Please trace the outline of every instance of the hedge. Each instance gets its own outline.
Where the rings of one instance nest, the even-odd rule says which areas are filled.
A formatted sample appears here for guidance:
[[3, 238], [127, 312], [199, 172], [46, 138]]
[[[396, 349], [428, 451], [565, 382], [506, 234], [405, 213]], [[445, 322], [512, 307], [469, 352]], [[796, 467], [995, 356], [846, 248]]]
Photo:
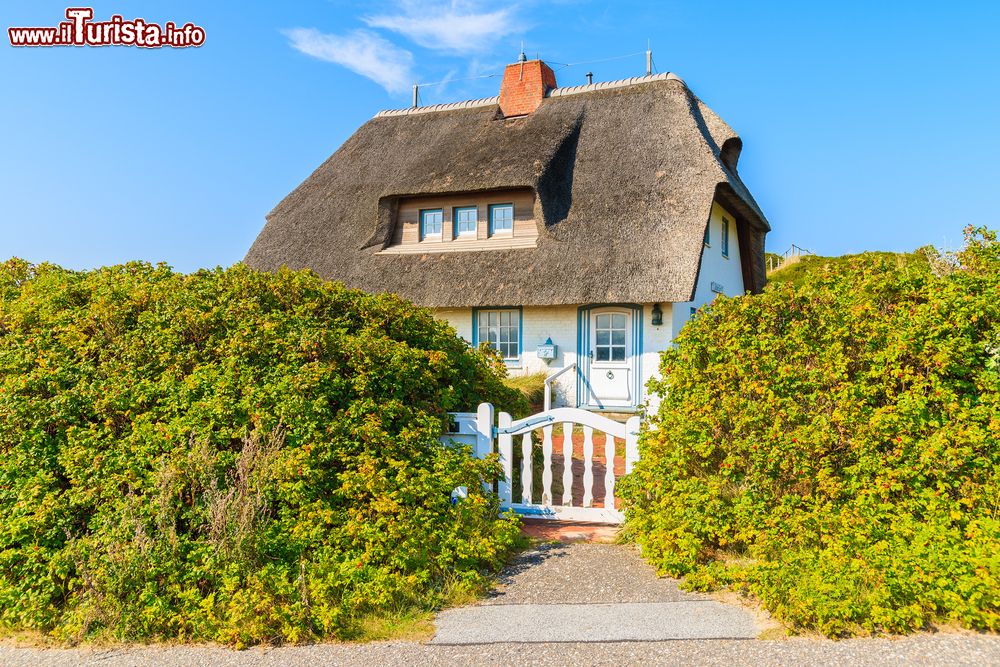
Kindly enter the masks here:
[[[81, 272], [11, 260], [0, 266], [0, 630], [41, 632], [63, 640], [209, 640], [238, 645], [355, 637], [364, 619], [405, 609], [431, 609], [456, 590], [479, 590], [507, 556], [519, 531], [512, 520], [499, 518], [497, 497], [482, 493], [481, 481], [498, 477], [497, 462], [476, 460], [464, 449], [439, 445], [448, 410], [470, 410], [485, 399], [514, 410], [524, 400], [502, 384], [502, 375], [485, 355], [470, 348], [428, 312], [391, 295], [364, 295], [304, 272], [257, 273], [241, 265], [183, 276], [162, 265], [135, 263]], [[468, 486], [469, 499], [452, 504], [451, 490]]]
[[727, 586], [757, 597], [773, 613], [797, 630], [817, 630], [831, 636], [905, 632], [949, 622], [973, 629], [1000, 631], [1000, 246], [993, 231], [969, 229], [966, 248], [953, 256], [925, 252], [923, 264], [866, 254], [820, 267], [795, 282], [769, 286], [762, 295], [718, 300], [685, 325], [674, 348], [662, 354], [662, 379], [652, 385], [662, 398], [653, 429], [642, 435], [637, 470], [622, 483], [628, 530], [662, 572], [686, 576], [689, 588], [704, 590]]

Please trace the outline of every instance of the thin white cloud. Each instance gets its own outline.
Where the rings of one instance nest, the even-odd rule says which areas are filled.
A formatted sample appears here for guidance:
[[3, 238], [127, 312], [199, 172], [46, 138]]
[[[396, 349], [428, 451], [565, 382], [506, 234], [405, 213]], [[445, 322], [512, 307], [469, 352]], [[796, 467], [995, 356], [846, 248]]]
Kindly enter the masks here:
[[368, 26], [392, 31], [402, 34], [417, 44], [426, 48], [462, 54], [487, 51], [496, 45], [497, 41], [523, 27], [517, 25], [513, 6], [489, 11], [481, 10], [478, 2], [448, 2], [412, 0], [403, 0], [398, 3], [399, 13], [373, 16], [363, 19]]
[[397, 93], [408, 89], [413, 81], [412, 71], [413, 57], [410, 52], [397, 46], [375, 33], [361, 29], [342, 35], [326, 34], [312, 28], [297, 28], [281, 31], [289, 40], [292, 47], [305, 54], [318, 59], [338, 64], [374, 81], [391, 93]]

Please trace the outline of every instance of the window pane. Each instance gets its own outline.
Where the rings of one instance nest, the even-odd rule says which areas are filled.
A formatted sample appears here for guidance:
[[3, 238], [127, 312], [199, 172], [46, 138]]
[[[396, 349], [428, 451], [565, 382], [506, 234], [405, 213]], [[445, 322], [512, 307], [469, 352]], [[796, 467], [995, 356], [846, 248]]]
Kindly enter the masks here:
[[474, 207], [468, 207], [464, 208], [459, 208], [455, 209], [456, 230], [460, 233], [472, 233], [476, 231], [478, 218], [478, 210]]
[[625, 330], [615, 330], [611, 332], [611, 344], [616, 345], [625, 346]]
[[606, 345], [610, 344], [610, 332], [607, 330], [598, 329], [596, 333], [596, 345]]
[[597, 329], [608, 329], [610, 325], [610, 316], [605, 314], [606, 315], [598, 315], [596, 318], [596, 325]]
[[493, 231], [503, 231], [512, 230], [513, 213], [513, 209], [511, 205], [496, 205], [491, 208], [491, 220]]
[[421, 233], [423, 237], [437, 235], [441, 234], [443, 214], [441, 210], [426, 210], [421, 212]]
[[496, 349], [505, 360], [516, 360], [519, 356], [519, 313], [515, 310], [505, 309], [503, 310], [479, 311], [478, 318], [480, 342], [488, 343]]
[[609, 361], [609, 352], [610, 348], [600, 346], [596, 348], [596, 361]]
[[625, 316], [621, 314], [616, 314], [612, 316], [612, 327], [615, 329], [620, 329], [624, 330], [625, 326]]
[[615, 346], [611, 348], [612, 352], [612, 361], [625, 361], [625, 350], [624, 346]]

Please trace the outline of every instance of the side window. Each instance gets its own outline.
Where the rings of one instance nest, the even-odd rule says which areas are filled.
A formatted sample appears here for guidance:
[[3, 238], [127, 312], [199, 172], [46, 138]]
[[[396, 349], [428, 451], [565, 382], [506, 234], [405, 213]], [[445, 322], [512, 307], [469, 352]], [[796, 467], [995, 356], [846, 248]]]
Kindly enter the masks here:
[[704, 244], [706, 247], [710, 246], [710, 229], [711, 225], [710, 220], [706, 227], [704, 234]]
[[433, 239], [440, 239], [442, 232], [443, 213], [441, 209], [427, 209], [420, 211], [420, 240]]
[[497, 309], [495, 310], [476, 310], [476, 327], [477, 339], [473, 342], [477, 345], [487, 343], [499, 352], [503, 359], [508, 362], [520, 360], [520, 311], [516, 309]]
[[729, 231], [730, 223], [728, 219], [722, 218], [722, 225], [721, 252], [723, 257], [729, 257]]
[[490, 218], [490, 235], [505, 234], [512, 234], [513, 230], [513, 204], [497, 204], [489, 206]]

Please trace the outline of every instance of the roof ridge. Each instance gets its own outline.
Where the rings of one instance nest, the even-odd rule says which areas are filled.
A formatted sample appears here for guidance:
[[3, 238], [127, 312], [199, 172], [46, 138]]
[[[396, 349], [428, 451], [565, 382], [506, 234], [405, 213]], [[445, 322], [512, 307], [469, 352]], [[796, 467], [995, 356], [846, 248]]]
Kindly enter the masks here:
[[[545, 97], [559, 97], [595, 91], [620, 88], [663, 80], [676, 80], [686, 85], [680, 77], [671, 72], [662, 73], [596, 83], [551, 89]], [[425, 106], [381, 110], [374, 117], [389, 117], [482, 107], [499, 104], [499, 96]]]
[[671, 72], [633, 77], [622, 79], [553, 89], [548, 93], [547, 97], [558, 97], [600, 90], [612, 89], [638, 85], [655, 81], [668, 80], [676, 80], [684, 83], [680, 77]]
[[472, 108], [495, 105], [499, 103], [499, 96], [492, 96], [494, 97], [476, 99], [419, 107], [411, 107], [399, 109], [388, 109], [379, 111], [375, 117], [383, 117], [427, 113], [458, 109]]

